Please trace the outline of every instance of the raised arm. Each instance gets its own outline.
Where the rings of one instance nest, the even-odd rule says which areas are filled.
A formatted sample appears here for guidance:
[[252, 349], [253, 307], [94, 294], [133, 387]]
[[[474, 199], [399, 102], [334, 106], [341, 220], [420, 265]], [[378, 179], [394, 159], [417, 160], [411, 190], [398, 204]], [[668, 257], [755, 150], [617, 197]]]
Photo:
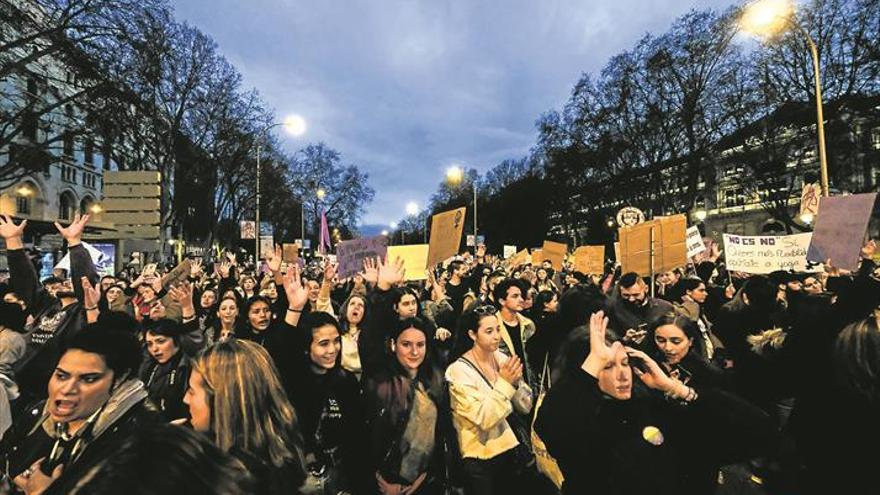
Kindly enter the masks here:
[[10, 272], [10, 279], [12, 286], [18, 295], [25, 301], [29, 313], [33, 315], [37, 313], [43, 305], [38, 302], [38, 298], [46, 300], [47, 296], [41, 289], [36, 271], [24, 250], [23, 235], [28, 220], [24, 220], [19, 224], [15, 224], [11, 217], [3, 215], [0, 219], [0, 234], [5, 240], [7, 252], [7, 256]]
[[70, 278], [74, 283], [72, 284], [77, 298], [80, 302], [84, 302], [84, 295], [82, 285], [75, 282], [85, 277], [93, 284], [98, 283], [98, 276], [94, 264], [88, 251], [82, 244], [81, 238], [83, 231], [89, 220], [90, 216], [88, 215], [81, 216], [77, 213], [69, 226], [63, 227], [57, 222], [55, 222], [55, 227], [67, 242], [70, 258], [70, 265], [71, 269]]

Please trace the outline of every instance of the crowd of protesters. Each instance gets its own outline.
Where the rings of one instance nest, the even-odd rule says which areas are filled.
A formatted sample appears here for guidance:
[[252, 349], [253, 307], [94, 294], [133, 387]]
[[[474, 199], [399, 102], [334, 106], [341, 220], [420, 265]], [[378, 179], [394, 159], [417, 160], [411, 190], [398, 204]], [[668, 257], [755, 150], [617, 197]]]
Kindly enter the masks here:
[[4, 493], [371, 494], [712, 494], [724, 483], [724, 466], [743, 465], [766, 493], [875, 493], [872, 449], [880, 443], [880, 289], [873, 240], [865, 243], [857, 272], [837, 270], [830, 259], [821, 272], [750, 275], [728, 272], [716, 247], [674, 270], [647, 279], [609, 262], [603, 273], [578, 273], [567, 263], [555, 270], [549, 261], [515, 266], [478, 248], [428, 270], [426, 280], [412, 282], [398, 259], [366, 259], [359, 274], [340, 281], [333, 263], [322, 259], [287, 264], [277, 248], [256, 266], [229, 255], [217, 260], [189, 260], [177, 274], [173, 265], [148, 265], [100, 278], [80, 238], [89, 217], [76, 217], [69, 226], [56, 225], [70, 252], [70, 271], [40, 281], [23, 245], [24, 222], [0, 217], [9, 270], [0, 311], [0, 456]]

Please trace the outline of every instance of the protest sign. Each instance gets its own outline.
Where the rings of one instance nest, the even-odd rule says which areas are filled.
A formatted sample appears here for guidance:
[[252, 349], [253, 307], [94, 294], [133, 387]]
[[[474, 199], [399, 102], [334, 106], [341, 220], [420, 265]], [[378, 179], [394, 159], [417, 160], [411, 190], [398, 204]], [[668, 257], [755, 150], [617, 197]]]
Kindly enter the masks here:
[[534, 265], [539, 265], [543, 262], [544, 258], [543, 250], [540, 248], [536, 248], [531, 250], [530, 262]]
[[463, 228], [466, 208], [462, 207], [457, 209], [437, 214], [432, 217], [431, 232], [427, 260], [427, 264], [432, 266], [445, 260], [457, 254], [460, 245]]
[[[100, 249], [86, 242], [80, 242], [89, 254], [92, 261], [96, 266], [104, 263], [105, 253]], [[62, 269], [70, 271], [70, 255], [68, 251], [54, 267], [54, 269]]]
[[727, 270], [755, 274], [767, 274], [777, 271], [789, 271], [806, 272], [822, 270], [808, 266], [806, 254], [812, 236], [811, 232], [784, 236], [743, 236], [728, 234], [723, 234], [723, 238]]
[[687, 229], [687, 257], [691, 258], [702, 252], [706, 251], [706, 246], [697, 226], [692, 226]]
[[567, 244], [545, 240], [542, 248], [543, 260], [549, 260], [552, 264], [554, 270], [558, 271], [562, 269], [563, 264], [567, 251]]
[[605, 246], [581, 246], [576, 249], [574, 254], [575, 264], [575, 271], [585, 274], [600, 274], [604, 273], [604, 266]]
[[847, 196], [825, 197], [821, 199], [811, 242], [807, 254], [807, 260], [821, 264], [829, 259], [835, 267], [853, 271], [858, 268], [860, 252], [864, 242], [864, 238], [876, 199], [877, 193], [868, 193]]
[[614, 242], [615, 261], [619, 263], [621, 262], [620, 246], [620, 242]]
[[517, 253], [516, 246], [514, 245], [504, 245], [503, 248], [503, 256], [505, 259], [509, 258]]
[[274, 252], [274, 241], [273, 236], [269, 235], [265, 236], [260, 236], [260, 255], [261, 259], [265, 258], [266, 254]]
[[299, 248], [297, 244], [292, 244], [286, 243], [282, 245], [282, 261], [289, 263], [294, 263], [298, 258], [298, 252]]
[[186, 280], [190, 274], [190, 265], [191, 263], [189, 259], [184, 259], [184, 260], [164, 276], [162, 280], [162, 284], [164, 288], [168, 288]]
[[379, 236], [349, 240], [340, 242], [336, 248], [336, 252], [339, 262], [337, 272], [340, 278], [347, 278], [352, 276], [359, 272], [363, 269], [363, 260], [367, 258], [373, 258], [377, 257], [384, 258], [386, 254], [388, 237], [380, 235]]
[[400, 245], [387, 247], [387, 259], [392, 261], [395, 257], [399, 257], [404, 263], [405, 275], [404, 279], [408, 281], [419, 280], [425, 280], [427, 277], [426, 272], [429, 248], [429, 244], [419, 244], [417, 245]]
[[[635, 272], [642, 276], [649, 276], [685, 265], [687, 261], [686, 240], [686, 215], [676, 215], [665, 217], [658, 217], [650, 221], [630, 227], [619, 228], [621, 263], [624, 272]], [[651, 241], [653, 236], [653, 246]]]
[[256, 239], [256, 223], [253, 221], [240, 221], [240, 239]]
[[800, 209], [800, 215], [805, 215], [809, 214], [814, 216], [818, 214], [820, 202], [821, 190], [818, 184], [814, 183], [804, 183], [802, 190]]
[[525, 264], [531, 262], [531, 256], [528, 249], [523, 249], [512, 256], [509, 260], [509, 266], [514, 267]]

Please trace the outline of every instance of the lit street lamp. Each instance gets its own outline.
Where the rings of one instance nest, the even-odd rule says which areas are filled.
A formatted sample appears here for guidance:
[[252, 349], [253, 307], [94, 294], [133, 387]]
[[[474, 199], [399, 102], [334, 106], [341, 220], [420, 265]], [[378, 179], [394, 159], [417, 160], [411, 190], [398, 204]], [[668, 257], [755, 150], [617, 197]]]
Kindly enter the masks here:
[[[254, 263], [259, 268], [261, 227], [260, 220], [260, 201], [261, 197], [260, 190], [261, 166], [261, 150], [263, 142], [270, 130], [279, 126], [284, 126], [288, 133], [294, 136], [301, 136], [306, 130], [306, 124], [304, 119], [298, 115], [291, 115], [286, 118], [284, 122], [276, 123], [271, 124], [261, 130], [257, 137], [256, 148], [256, 197], [255, 220], [256, 226]], [[304, 220], [303, 222], [302, 229], [304, 234]]]
[[[447, 169], [446, 176], [447, 180], [453, 185], [457, 185], [463, 182], [465, 174], [463, 169], [458, 166], [453, 166]], [[477, 237], [477, 185], [475, 181], [472, 185], [473, 193], [473, 224], [474, 246], [476, 251]]]
[[746, 6], [740, 19], [740, 27], [745, 31], [765, 38], [769, 38], [791, 26], [803, 35], [807, 42], [812, 59], [815, 85], [815, 92], [820, 170], [822, 195], [827, 197], [829, 193], [829, 183], [827, 165], [824, 129], [824, 122], [818, 49], [814, 41], [811, 37], [795, 18], [794, 6], [790, 0], [757, 0]]

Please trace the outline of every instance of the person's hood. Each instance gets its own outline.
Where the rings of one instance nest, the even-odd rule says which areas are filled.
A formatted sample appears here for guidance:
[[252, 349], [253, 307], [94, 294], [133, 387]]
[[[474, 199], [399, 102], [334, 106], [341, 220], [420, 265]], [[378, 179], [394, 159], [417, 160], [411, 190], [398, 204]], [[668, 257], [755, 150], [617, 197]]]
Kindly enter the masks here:
[[[114, 424], [133, 407], [147, 398], [148, 394], [144, 385], [138, 378], [131, 378], [118, 385], [105, 405], [100, 411], [91, 433], [92, 438], [97, 438]], [[44, 406], [42, 426], [51, 438], [55, 438], [54, 424], [47, 412], [48, 400]]]

